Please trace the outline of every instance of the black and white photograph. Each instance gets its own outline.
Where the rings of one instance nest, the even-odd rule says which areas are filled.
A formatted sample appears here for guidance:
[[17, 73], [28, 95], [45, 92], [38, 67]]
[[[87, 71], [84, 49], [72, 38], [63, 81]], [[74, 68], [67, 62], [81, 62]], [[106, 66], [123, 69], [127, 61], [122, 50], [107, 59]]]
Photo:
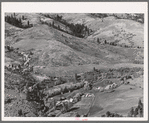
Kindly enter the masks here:
[[[6, 120], [32, 119], [35, 120], [59, 120], [63, 118], [67, 120], [79, 120], [83, 121], [94, 120], [99, 120], [118, 119], [143, 120], [147, 120], [148, 116], [148, 97], [147, 60], [148, 44], [147, 33], [148, 23], [146, 3], [134, 3], [122, 3], [117, 8], [113, 6], [118, 4], [111, 3], [107, 4], [101, 3], [96, 4], [92, 3], [82, 4], [84, 3], [58, 3], [58, 5], [53, 3], [47, 3], [47, 5], [38, 3], [40, 6], [39, 11], [36, 5], [30, 2], [28, 6], [23, 2], [21, 7], [12, 3], [3, 3], [2, 19], [2, 43], [3, 55], [2, 62], [3, 72], [2, 91], [3, 105], [2, 109], [3, 117]], [[133, 4], [139, 8], [130, 8]], [[122, 11], [127, 9], [127, 4], [131, 4], [128, 7], [128, 11]], [[97, 9], [93, 9], [94, 5]], [[110, 10], [113, 8], [117, 10]], [[66, 6], [62, 5], [69, 4]]]

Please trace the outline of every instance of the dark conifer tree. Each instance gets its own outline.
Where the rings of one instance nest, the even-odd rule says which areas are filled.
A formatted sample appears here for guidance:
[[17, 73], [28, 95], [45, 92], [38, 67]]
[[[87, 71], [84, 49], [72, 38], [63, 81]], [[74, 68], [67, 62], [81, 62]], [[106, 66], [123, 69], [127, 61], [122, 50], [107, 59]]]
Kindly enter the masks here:
[[22, 20], [25, 20], [24, 16], [22, 16]]
[[111, 114], [108, 110], [106, 113], [106, 117], [110, 117]]
[[52, 27], [54, 27], [54, 20], [52, 23]]
[[29, 20], [27, 23], [28, 26], [30, 26]]
[[130, 111], [130, 116], [131, 118], [134, 114], [134, 108], [132, 107]]
[[100, 43], [99, 38], [97, 38], [97, 43]]
[[107, 43], [106, 39], [104, 43], [107, 44]]
[[134, 112], [134, 116], [135, 118], [138, 114], [138, 108], [135, 108]]
[[60, 26], [58, 24], [58, 30], [60, 30]]

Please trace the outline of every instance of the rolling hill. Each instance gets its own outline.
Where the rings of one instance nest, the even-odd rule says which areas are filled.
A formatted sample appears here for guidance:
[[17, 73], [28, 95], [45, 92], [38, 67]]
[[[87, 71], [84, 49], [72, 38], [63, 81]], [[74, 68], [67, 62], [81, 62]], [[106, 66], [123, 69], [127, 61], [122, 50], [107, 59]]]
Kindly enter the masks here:
[[[66, 33], [54, 28], [50, 27], [46, 24], [41, 23], [40, 18], [44, 18], [46, 21], [50, 19], [42, 15], [37, 13], [29, 13], [25, 14], [19, 13], [14, 16], [19, 17], [25, 16], [24, 24], [29, 20], [34, 26], [26, 29], [22, 29], [15, 27], [15, 30], [10, 32], [16, 32], [11, 35], [7, 36], [5, 40], [6, 44], [11, 44], [15, 48], [20, 48], [18, 49], [25, 52], [29, 51], [33, 52], [31, 63], [31, 65], [38, 66], [46, 66], [46, 70], [52, 67], [56, 69], [59, 67], [62, 69], [66, 69], [66, 67], [72, 66], [76, 66], [89, 65], [89, 64], [98, 66], [102, 64], [105, 66], [109, 64], [130, 63], [143, 63], [143, 49], [136, 48], [136, 46], [143, 47], [143, 24], [141, 24], [132, 20], [122, 19], [117, 19], [111, 16], [104, 18], [103, 22], [99, 17], [93, 17], [89, 14], [61, 14], [66, 21], [71, 22], [79, 23], [84, 18], [84, 24], [88, 26], [89, 28], [93, 30], [93, 34], [90, 35], [86, 38], [79, 38]], [[96, 41], [98, 37], [102, 43], [105, 39], [109, 44], [100, 44]], [[6, 23], [5, 31], [10, 31], [11, 25]], [[120, 46], [121, 44], [128, 45], [130, 44], [133, 47], [127, 48]], [[110, 45], [110, 41], [111, 42], [117, 42], [117, 46]], [[60, 22], [53, 21], [59, 26]], [[62, 23], [60, 26], [65, 27]], [[14, 28], [14, 26], [11, 27]]]
[[61, 15], [66, 20], [70, 23], [79, 23], [84, 24], [88, 27], [94, 31], [94, 33], [87, 38], [92, 39], [96, 39], [98, 38], [106, 40], [109, 42], [116, 42], [116, 43], [125, 45], [137, 47], [137, 46], [141, 47], [145, 47], [143, 46], [144, 42], [144, 35], [143, 37], [144, 29], [144, 24], [141, 23], [134, 20], [129, 19], [129, 18], [127, 19], [125, 14], [115, 14], [119, 17], [120, 17], [119, 19], [112, 15], [112, 13], [107, 15], [107, 17], [103, 18], [103, 22], [102, 23], [102, 19], [97, 16], [95, 16], [96, 14], [93, 15], [89, 13], [81, 13], [77, 14], [76, 14], [63, 13], [58, 15]]

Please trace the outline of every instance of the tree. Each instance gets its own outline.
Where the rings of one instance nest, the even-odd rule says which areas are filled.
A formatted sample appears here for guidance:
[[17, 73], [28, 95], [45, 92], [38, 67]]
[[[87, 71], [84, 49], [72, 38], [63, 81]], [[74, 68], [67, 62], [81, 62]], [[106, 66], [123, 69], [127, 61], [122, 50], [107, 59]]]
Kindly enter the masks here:
[[60, 30], [60, 26], [58, 24], [58, 30]]
[[97, 38], [97, 43], [101, 44], [100, 43], [99, 38]]
[[89, 28], [87, 31], [87, 35], [89, 36]]
[[29, 27], [30, 24], [29, 21], [27, 22]]
[[134, 114], [134, 108], [132, 107], [130, 111], [130, 116], [131, 118]]
[[140, 109], [139, 112], [139, 116], [142, 117], [143, 117], [143, 109]]
[[106, 113], [106, 117], [110, 117], [111, 114], [108, 110]]
[[52, 23], [52, 27], [54, 27], [54, 20]]
[[62, 16], [57, 15], [56, 17], [55, 17], [57, 21], [61, 21], [62, 20]]
[[23, 113], [22, 109], [19, 109], [18, 111], [18, 115], [21, 116], [23, 115]]
[[23, 28], [22, 22], [20, 17], [20, 19], [18, 19], [14, 16], [11, 14], [10, 16], [6, 16], [5, 19], [5, 21], [9, 23], [10, 24], [14, 25], [15, 26]]
[[93, 71], [96, 71], [96, 69], [97, 68], [93, 67]]
[[143, 104], [139, 98], [138, 107], [138, 109], [142, 109], [143, 108]]
[[105, 117], [105, 114], [104, 114], [102, 115], [101, 116], [101, 117]]
[[135, 118], [138, 114], [138, 108], [135, 108], [134, 112], [134, 116]]
[[77, 113], [79, 112], [76, 112], [76, 117], [80, 117], [81, 116]]
[[25, 20], [24, 16], [22, 16], [22, 20]]
[[77, 73], [75, 73], [75, 81], [77, 81], [77, 80], [78, 76], [77, 78]]
[[107, 43], [106, 39], [104, 43], [106, 44]]
[[114, 117], [114, 113], [113, 113], [109, 116]]
[[85, 26], [85, 31], [87, 31], [87, 26]]

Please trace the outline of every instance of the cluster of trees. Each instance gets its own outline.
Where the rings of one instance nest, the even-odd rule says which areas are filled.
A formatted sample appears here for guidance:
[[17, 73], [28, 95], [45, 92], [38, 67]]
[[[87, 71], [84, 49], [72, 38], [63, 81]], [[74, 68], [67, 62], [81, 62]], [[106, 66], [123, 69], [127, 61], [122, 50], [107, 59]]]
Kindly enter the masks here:
[[103, 23], [103, 20], [106, 16], [107, 17], [109, 16], [105, 13], [91, 13], [91, 16], [97, 17], [101, 19], [102, 19], [102, 21]]
[[93, 31], [88, 28], [86, 28], [88, 27], [83, 25], [85, 24], [76, 24], [70, 23], [72, 24], [68, 24], [68, 26], [73, 33], [73, 35], [77, 36], [78, 37], [83, 38], [85, 36], [91, 34], [89, 33]]
[[42, 22], [42, 23], [54, 28], [61, 31], [71, 35], [73, 34], [69, 32], [68, 31], [63, 29], [58, 25], [55, 24], [54, 21], [52, 23], [44, 22]]
[[97, 16], [95, 17], [104, 18], [109, 16], [105, 13], [91, 13], [92, 16]]
[[[98, 37], [97, 39], [97, 43], [100, 44], [101, 44], [101, 43], [100, 39]], [[108, 43], [105, 39], [103, 42], [102, 40], [102, 44], [108, 44]]]
[[56, 15], [54, 19], [57, 21], [62, 21], [62, 16]]
[[136, 64], [144, 64], [144, 61], [138, 60], [134, 60], [133, 63]]
[[[117, 42], [107, 42], [106, 40], [102, 41], [99, 40], [101, 39], [97, 38], [97, 43], [100, 44], [101, 44], [101, 41], [103, 45], [104, 44], [108, 44], [114, 46], [118, 46], [128, 48], [132, 48], [133, 46], [131, 44], [131, 46], [124, 44], [126, 45], [120, 44], [115, 43]], [[142, 47], [138, 46], [136, 48], [140, 49]]]
[[66, 28], [68, 28], [73, 32], [71, 33], [67, 32], [69, 31], [64, 31], [64, 30], [59, 27], [61, 26], [55, 26], [53, 21], [52, 26], [53, 27], [61, 31], [63, 31], [67, 33], [78, 37], [83, 38], [86, 36], [90, 35], [91, 31], [92, 33], [93, 31], [83, 24], [77, 24], [69, 23], [65, 20], [64, 20], [62, 16], [57, 15], [55, 16], [51, 16], [47, 14], [44, 15], [44, 16], [55, 20], [60, 22], [60, 23], [64, 24]]
[[136, 21], [142, 23], [144, 23], [144, 14], [131, 14], [127, 13], [123, 14], [118, 14], [112, 13], [114, 14], [99, 13], [91, 13], [91, 16], [97, 17], [101, 19], [102, 19], [102, 23], [104, 18], [109, 16], [113, 16], [117, 18], [118, 19], [128, 19]]
[[111, 42], [107, 44], [111, 45], [116, 46], [118, 45], [114, 42]]
[[135, 16], [131, 16], [130, 14], [127, 14], [127, 18], [130, 19], [134, 20], [141, 23], [144, 23], [144, 14], [135, 14]]
[[112, 113], [108, 111], [107, 110], [106, 114], [101, 115], [101, 117], [123, 117], [123, 116], [117, 113]]
[[144, 14], [132, 14], [134, 15], [130, 14], [128, 14], [128, 13], [124, 15], [122, 14], [117, 15], [119, 14], [114, 14], [112, 15], [118, 19], [128, 19], [136, 21], [142, 23], [144, 23]]
[[[126, 45], [120, 44], [116, 44], [112, 46], [118, 46], [128, 48], [133, 48], [132, 44], [131, 46], [129, 45], [128, 45], [124, 44]], [[136, 48], [140, 49], [142, 47], [137, 46]]]
[[53, 19], [52, 18], [49, 14], [42, 14], [42, 13], [40, 14], [46, 17], [49, 18]]
[[[110, 78], [121, 78], [122, 76], [126, 76], [128, 80], [128, 78], [132, 78], [131, 77], [130, 75], [134, 75], [135, 73], [140, 71], [141, 72], [143, 71], [142, 68], [126, 68], [122, 67], [118, 69], [108, 69], [110, 68], [104, 69], [98, 69], [94, 67], [93, 66], [93, 70], [89, 72], [86, 72], [82, 74], [82, 78], [87, 81], [93, 83], [98, 81], [96, 80], [100, 80], [99, 79], [98, 77], [102, 78], [103, 75], [103, 78], [109, 79]], [[75, 75], [76, 77], [74, 78], [77, 78], [77, 75]]]
[[128, 117], [143, 117], [143, 102], [142, 104], [141, 100], [139, 100], [138, 105], [135, 109], [133, 106], [128, 114]]
[[[135, 108], [132, 107], [129, 113], [128, 112], [128, 117], [143, 117], [143, 102], [142, 104], [141, 100], [139, 100], [138, 104], [139, 105]], [[124, 117], [121, 115], [116, 113], [112, 113], [108, 111], [107, 110], [106, 114], [101, 115], [101, 117]]]
[[33, 26], [32, 23], [31, 25], [29, 21], [28, 20], [26, 25], [24, 25], [22, 23], [22, 19], [25, 19], [23, 15], [21, 20], [21, 18], [18, 19], [15, 14], [16, 13], [12, 14], [9, 16], [10, 15], [5, 16], [5, 21], [8, 23], [20, 28], [29, 28]]
[[64, 20], [62, 16], [57, 15], [52, 17], [53, 16], [47, 15], [45, 16], [48, 17], [60, 22], [60, 23], [64, 24], [66, 28], [68, 28], [72, 31], [72, 35], [76, 35], [75, 36], [83, 38], [84, 37], [87, 35], [89, 35], [92, 31], [92, 30], [88, 28], [88, 27], [83, 24], [78, 24], [68, 23], [65, 19]]

